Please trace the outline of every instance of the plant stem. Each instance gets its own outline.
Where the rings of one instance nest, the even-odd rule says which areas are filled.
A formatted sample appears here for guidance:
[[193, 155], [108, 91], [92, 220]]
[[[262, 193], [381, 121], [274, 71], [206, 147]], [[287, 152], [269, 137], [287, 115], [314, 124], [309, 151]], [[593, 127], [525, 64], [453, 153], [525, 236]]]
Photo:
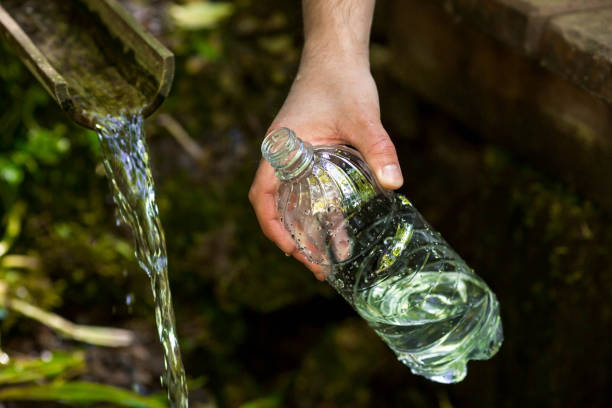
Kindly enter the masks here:
[[20, 299], [5, 297], [5, 284], [0, 281], [0, 305], [20, 313], [25, 316], [38, 321], [73, 339], [96, 345], [112, 347], [122, 347], [130, 345], [134, 341], [134, 336], [131, 331], [123, 329], [95, 326], [78, 325], [56, 314], [43, 310]]

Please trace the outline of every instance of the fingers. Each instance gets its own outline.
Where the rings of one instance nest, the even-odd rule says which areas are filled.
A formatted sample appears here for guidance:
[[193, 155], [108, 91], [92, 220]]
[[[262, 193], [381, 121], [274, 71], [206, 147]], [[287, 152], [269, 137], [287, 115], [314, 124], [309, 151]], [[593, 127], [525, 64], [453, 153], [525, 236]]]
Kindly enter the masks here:
[[393, 190], [401, 187], [403, 183], [403, 179], [395, 147], [380, 121], [373, 122], [368, 122], [366, 126], [362, 126], [355, 129], [351, 138], [351, 142], [362, 154], [366, 161], [373, 171], [382, 187]]
[[253, 183], [249, 192], [249, 199], [254, 209], [257, 218], [264, 235], [272, 241], [286, 254], [292, 256], [306, 266], [315, 276], [319, 280], [324, 280], [327, 275], [325, 268], [320, 265], [310, 262], [296, 247], [294, 242], [289, 233], [281, 222], [277, 209], [276, 196], [276, 191], [279, 183], [274, 174], [272, 167], [266, 162], [262, 161], [256, 173]]
[[254, 209], [257, 218], [264, 235], [276, 244], [285, 253], [292, 254], [295, 249], [295, 245], [291, 237], [282, 224], [278, 212], [275, 194], [279, 183], [271, 166], [266, 162], [262, 160], [257, 171], [252, 185], [249, 192], [249, 199]]

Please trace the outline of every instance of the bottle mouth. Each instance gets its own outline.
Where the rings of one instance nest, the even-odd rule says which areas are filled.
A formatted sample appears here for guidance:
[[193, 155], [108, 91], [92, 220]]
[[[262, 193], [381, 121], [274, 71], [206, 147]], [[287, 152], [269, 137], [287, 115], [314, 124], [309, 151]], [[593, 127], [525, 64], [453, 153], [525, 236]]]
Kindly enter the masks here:
[[298, 139], [296, 135], [291, 129], [284, 127], [270, 131], [265, 137], [262, 143], [261, 150], [263, 157], [275, 167], [275, 164], [280, 164], [287, 154], [295, 149], [297, 146]]
[[287, 180], [295, 178], [304, 172], [314, 160], [314, 155], [312, 146], [308, 143], [303, 141], [289, 128], [283, 127], [271, 131], [267, 134], [262, 143], [261, 149], [264, 159], [268, 161], [276, 171], [276, 176], [282, 180]]

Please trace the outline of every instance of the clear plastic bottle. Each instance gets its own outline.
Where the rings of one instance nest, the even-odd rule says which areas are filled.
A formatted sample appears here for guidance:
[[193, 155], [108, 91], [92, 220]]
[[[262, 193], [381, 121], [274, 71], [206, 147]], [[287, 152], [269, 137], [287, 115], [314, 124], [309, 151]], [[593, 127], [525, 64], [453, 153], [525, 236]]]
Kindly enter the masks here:
[[424, 219], [406, 198], [381, 188], [358, 151], [346, 146], [313, 146], [299, 139], [290, 129], [280, 128], [267, 135], [262, 145], [263, 156], [273, 167], [280, 182], [277, 199], [282, 221], [300, 250], [311, 261], [324, 266], [327, 273], [326, 279], [359, 313], [413, 373], [441, 383], [460, 382], [467, 374], [466, 361], [488, 359], [496, 353], [503, 340], [498, 301], [493, 293]]

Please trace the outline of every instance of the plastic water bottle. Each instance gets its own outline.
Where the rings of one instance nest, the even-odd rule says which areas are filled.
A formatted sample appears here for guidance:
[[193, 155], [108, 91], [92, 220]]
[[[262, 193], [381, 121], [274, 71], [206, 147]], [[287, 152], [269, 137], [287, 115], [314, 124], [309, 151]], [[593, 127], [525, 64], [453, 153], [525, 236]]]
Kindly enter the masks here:
[[489, 359], [499, 350], [503, 339], [498, 300], [491, 290], [424, 219], [405, 197], [381, 188], [359, 152], [347, 146], [313, 146], [299, 139], [291, 129], [280, 128], [267, 135], [262, 144], [263, 157], [271, 164], [281, 182], [277, 195], [278, 207], [282, 222], [293, 238], [298, 248], [310, 261], [324, 266], [327, 280], [369, 324], [413, 373], [441, 383], [459, 382], [467, 375], [467, 361]]

